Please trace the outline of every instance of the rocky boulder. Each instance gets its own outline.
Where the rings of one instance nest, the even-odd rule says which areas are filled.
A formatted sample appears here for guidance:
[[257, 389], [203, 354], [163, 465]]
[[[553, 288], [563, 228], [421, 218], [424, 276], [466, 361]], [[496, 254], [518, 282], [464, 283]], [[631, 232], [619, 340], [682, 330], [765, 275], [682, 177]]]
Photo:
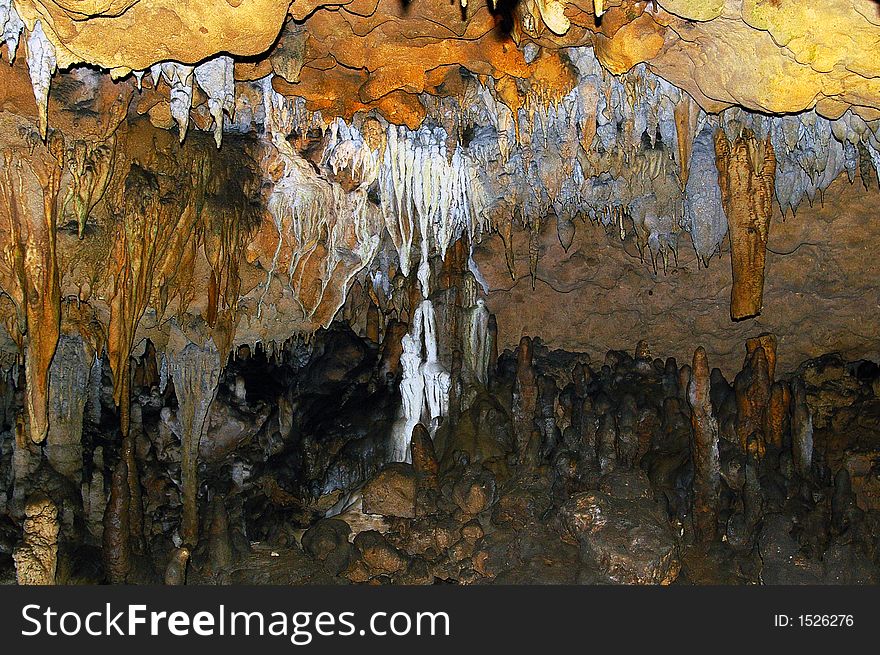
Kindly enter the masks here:
[[597, 491], [589, 491], [574, 495], [561, 507], [559, 516], [563, 527], [563, 539], [580, 545], [582, 561], [585, 565], [595, 567], [602, 577], [613, 583], [626, 584], [669, 584], [675, 580], [681, 568], [678, 539], [671, 526], [660, 513], [654, 503], [645, 499], [619, 499]]

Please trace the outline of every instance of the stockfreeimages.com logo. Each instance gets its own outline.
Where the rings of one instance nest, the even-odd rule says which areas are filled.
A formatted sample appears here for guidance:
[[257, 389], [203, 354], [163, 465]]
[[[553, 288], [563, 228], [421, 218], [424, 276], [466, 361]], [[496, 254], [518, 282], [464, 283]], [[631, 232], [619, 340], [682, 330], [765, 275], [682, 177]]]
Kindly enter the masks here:
[[299, 611], [291, 613], [279, 611], [230, 611], [222, 604], [215, 611], [181, 612], [154, 611], [142, 604], [127, 605], [121, 610], [115, 610], [109, 602], [102, 609], [90, 612], [72, 611], [59, 612], [50, 606], [28, 604], [21, 609], [25, 625], [20, 634], [26, 637], [48, 636], [55, 637], [92, 636], [152, 637], [168, 635], [178, 637], [266, 636], [288, 638], [293, 645], [308, 645], [317, 637], [377, 636], [450, 636], [450, 616], [445, 612], [373, 612], [363, 626], [358, 629], [355, 612]]

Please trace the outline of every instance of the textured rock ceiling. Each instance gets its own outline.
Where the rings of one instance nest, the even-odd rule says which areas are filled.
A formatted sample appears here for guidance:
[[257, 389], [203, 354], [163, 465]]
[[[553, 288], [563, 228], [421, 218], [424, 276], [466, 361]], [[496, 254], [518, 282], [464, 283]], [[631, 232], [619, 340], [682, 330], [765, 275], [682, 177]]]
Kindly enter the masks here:
[[[880, 4], [874, 0], [589, 2], [538, 0], [495, 4], [384, 0], [329, 3], [273, 0], [0, 0], [1, 55], [12, 64], [0, 66], [0, 289], [0, 313], [8, 333], [1, 351], [24, 356], [32, 437], [45, 435], [46, 379], [60, 333], [80, 333], [96, 351], [107, 350], [123, 409], [130, 356], [147, 338], [173, 357], [190, 343], [213, 342], [223, 357], [238, 343], [279, 341], [327, 324], [340, 312], [356, 323], [378, 305], [384, 318], [414, 305], [407, 294], [430, 295], [433, 284], [429, 262], [463, 236], [471, 243], [497, 233], [510, 275], [517, 275], [517, 244], [524, 239], [531, 285], [536, 287], [548, 224], [566, 252], [579, 225], [600, 224], [653, 276], [678, 269], [680, 248], [692, 249], [697, 270], [730, 249], [729, 292], [723, 299], [734, 321], [761, 315], [768, 240], [774, 211], [788, 217], [805, 199], [814, 202], [842, 173], [865, 188], [876, 187], [880, 156]], [[474, 279], [486, 282], [470, 258]]]
[[313, 110], [330, 108], [344, 114], [366, 106], [379, 106], [391, 121], [396, 110], [412, 126], [415, 99], [401, 97], [425, 92], [445, 94], [442, 84], [447, 73], [461, 65], [476, 74], [534, 80], [536, 70], [525, 63], [521, 49], [530, 42], [553, 50], [593, 44], [600, 62], [611, 72], [618, 75], [641, 63], [693, 96], [705, 110], [716, 111], [733, 104], [764, 112], [795, 112], [817, 107], [821, 115], [836, 119], [851, 105], [865, 120], [880, 117], [880, 67], [875, 52], [880, 33], [880, 12], [876, 0], [830, 0], [819, 3], [783, 0], [620, 2], [561, 2], [554, 0], [491, 4], [384, 0], [361, 0], [333, 3], [274, 0], [211, 0], [183, 3], [172, 0], [39, 1], [17, 0], [13, 3], [29, 33], [40, 22], [60, 68], [85, 63], [107, 69], [117, 78], [167, 60], [194, 64], [224, 52], [242, 61], [235, 76], [242, 80], [274, 71], [294, 87], [283, 89], [310, 99]]

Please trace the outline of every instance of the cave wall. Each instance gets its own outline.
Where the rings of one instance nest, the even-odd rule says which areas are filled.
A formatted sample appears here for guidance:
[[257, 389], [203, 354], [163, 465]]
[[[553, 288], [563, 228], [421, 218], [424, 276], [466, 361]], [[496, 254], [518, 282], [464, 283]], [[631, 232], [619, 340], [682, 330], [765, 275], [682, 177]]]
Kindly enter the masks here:
[[797, 213], [784, 219], [776, 205], [769, 233], [763, 314], [756, 318], [732, 323], [728, 310], [731, 282], [727, 238], [720, 256], [710, 258], [708, 270], [701, 267], [688, 236], [680, 238], [677, 262], [670, 258], [666, 273], [660, 260], [656, 275], [649, 258], [642, 262], [631, 239], [622, 242], [612, 230], [578, 220], [574, 240], [567, 252], [559, 243], [555, 221], [546, 221], [540, 233], [540, 254], [534, 291], [529, 274], [529, 232], [514, 232], [516, 281], [508, 274], [503, 241], [497, 234], [485, 239], [475, 247], [474, 258], [489, 285], [488, 304], [498, 320], [499, 349], [516, 348], [522, 335], [540, 336], [549, 347], [585, 352], [600, 361], [609, 349], [632, 351], [639, 340], [646, 339], [657, 357], [675, 356], [680, 362], [688, 361], [696, 344], [705, 346], [711, 366], [720, 366], [726, 374], [738, 371], [743, 362], [745, 339], [770, 331], [778, 337], [779, 371], [790, 372], [802, 361], [835, 350], [849, 359], [878, 358], [880, 290], [875, 283], [880, 275], [880, 262], [874, 254], [880, 245], [880, 224], [876, 220], [880, 193], [874, 184], [868, 191], [857, 179], [852, 185], [844, 174], [812, 206], [803, 202]]

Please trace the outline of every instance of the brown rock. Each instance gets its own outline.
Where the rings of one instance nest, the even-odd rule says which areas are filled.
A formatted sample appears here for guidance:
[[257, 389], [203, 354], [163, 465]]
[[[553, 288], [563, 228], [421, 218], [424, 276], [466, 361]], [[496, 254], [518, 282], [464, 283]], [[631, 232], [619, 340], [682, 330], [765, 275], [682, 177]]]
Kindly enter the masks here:
[[560, 518], [565, 530], [564, 537], [580, 544], [582, 560], [598, 568], [611, 582], [623, 584], [669, 584], [675, 580], [680, 570], [678, 541], [668, 522], [662, 519], [653, 503], [646, 500], [620, 500], [598, 492], [583, 492], [571, 497], [560, 510]]
[[329, 518], [320, 520], [302, 535], [302, 545], [305, 551], [314, 557], [323, 562], [330, 573], [337, 575], [348, 569], [354, 551], [348, 539], [352, 529], [342, 520]]
[[474, 516], [489, 508], [495, 498], [495, 480], [491, 473], [484, 469], [470, 471], [453, 485], [452, 494], [452, 499], [462, 512], [468, 516]]
[[[758, 321], [731, 322], [725, 297], [730, 293], [730, 269], [719, 260], [711, 260], [708, 269], [702, 266], [692, 248], [679, 248], [676, 274], [654, 277], [650, 266], [641, 266], [626, 244], [606, 237], [602, 228], [580, 227], [567, 254], [559, 244], [553, 220], [543, 223], [540, 236], [541, 276], [536, 293], [527, 292], [519, 285], [512, 288], [507, 268], [505, 242], [499, 234], [486, 237], [474, 247], [474, 258], [492, 290], [486, 302], [497, 317], [499, 350], [516, 348], [523, 334], [540, 335], [551, 347], [586, 353], [599, 361], [609, 349], [625, 349], [645, 338], [654, 351], [689, 363], [696, 343], [702, 344], [711, 362], [731, 380], [742, 367], [742, 344], [758, 331], [772, 332], [782, 346], [778, 349], [775, 376], [791, 373], [803, 360], [836, 351], [849, 360], [880, 357], [880, 324], [865, 320], [859, 307], [880, 303], [880, 291], [872, 281], [880, 278], [880, 259], [851, 257], [854, 248], [880, 249], [880, 225], [864, 220], [880, 202], [877, 186], [856, 195], [844, 174], [824, 192], [823, 203], [801, 204], [795, 220], [784, 220], [776, 203], [769, 235], [763, 311]], [[528, 273], [528, 232], [513, 230], [511, 243], [517, 280]], [[595, 321], [581, 311], [598, 297], [602, 297], [603, 313], [618, 320]], [[857, 321], [861, 328], [856, 332], [829, 329], [829, 325], [847, 325]]]
[[417, 477], [412, 465], [404, 463], [393, 463], [388, 465], [373, 478], [365, 484], [362, 492], [363, 502], [363, 509], [364, 513], [411, 518], [415, 516], [416, 492], [416, 483]]
[[422, 424], [418, 424], [414, 427], [410, 444], [412, 464], [414, 470], [420, 479], [420, 484], [436, 488], [439, 470], [439, 463], [436, 456], [433, 441], [426, 428]]
[[407, 566], [407, 560], [405, 556], [390, 544], [380, 532], [369, 530], [360, 533], [355, 537], [354, 545], [360, 554], [363, 561], [369, 569], [378, 574], [383, 573], [394, 573], [403, 569]]
[[723, 202], [728, 221], [731, 250], [731, 265], [733, 276], [730, 310], [731, 319], [739, 320], [756, 316], [762, 311], [766, 254], [773, 200], [776, 160], [769, 136], [762, 145], [748, 130], [730, 144], [723, 130], [717, 130], [715, 140], [716, 159]]

